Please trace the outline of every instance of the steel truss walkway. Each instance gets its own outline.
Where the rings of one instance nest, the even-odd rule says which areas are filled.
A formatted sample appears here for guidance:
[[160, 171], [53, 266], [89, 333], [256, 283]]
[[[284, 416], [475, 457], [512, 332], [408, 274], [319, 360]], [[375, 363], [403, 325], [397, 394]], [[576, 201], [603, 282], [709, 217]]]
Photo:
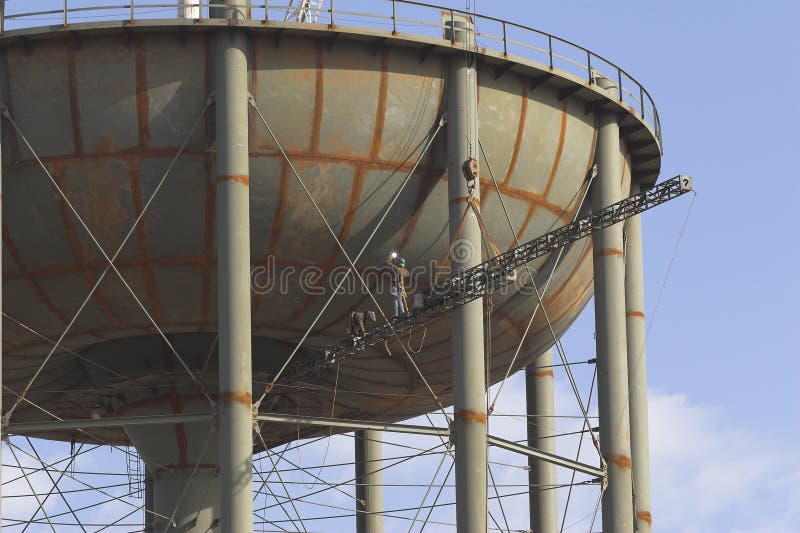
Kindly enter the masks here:
[[579, 219], [452, 276], [433, 287], [424, 307], [406, 313], [368, 330], [360, 337], [349, 337], [336, 344], [325, 347], [314, 357], [303, 359], [292, 365], [284, 375], [292, 378], [334, 365], [357, 354], [369, 347], [386, 341], [449, 311], [499, 289], [513, 282], [516, 269], [551, 252], [611, 226], [682, 195], [692, 190], [691, 176], [679, 175]]

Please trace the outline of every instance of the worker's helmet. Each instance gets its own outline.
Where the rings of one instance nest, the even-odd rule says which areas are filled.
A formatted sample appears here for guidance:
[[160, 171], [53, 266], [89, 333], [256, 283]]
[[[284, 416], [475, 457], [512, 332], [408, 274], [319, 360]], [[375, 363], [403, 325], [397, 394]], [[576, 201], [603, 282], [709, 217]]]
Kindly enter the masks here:
[[398, 264], [400, 267], [404, 267], [405, 265], [405, 259], [401, 257], [399, 258], [398, 259]]

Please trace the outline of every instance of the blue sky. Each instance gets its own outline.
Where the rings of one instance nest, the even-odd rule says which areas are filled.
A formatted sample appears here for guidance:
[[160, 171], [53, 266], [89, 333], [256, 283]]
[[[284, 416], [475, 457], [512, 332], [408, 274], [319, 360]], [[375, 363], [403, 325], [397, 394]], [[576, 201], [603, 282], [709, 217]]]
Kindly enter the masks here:
[[[695, 1], [647, 2], [628, 0], [539, 2], [503, 0], [471, 2], [478, 12], [523, 23], [577, 42], [619, 64], [645, 85], [655, 99], [662, 121], [664, 140], [663, 177], [691, 173], [698, 195], [657, 309], [655, 305], [690, 201], [686, 197], [644, 215], [647, 316], [655, 316], [648, 342], [653, 458], [653, 511], [657, 530], [680, 532], [795, 532], [800, 518], [800, 458], [795, 450], [800, 433], [797, 393], [800, 383], [797, 341], [800, 287], [797, 276], [800, 225], [795, 205], [800, 193], [799, 150], [800, 106], [797, 102], [800, 6], [790, 1]], [[563, 340], [571, 360], [593, 356], [593, 320], [591, 304]], [[336, 457], [351, 457], [349, 438], [341, 437], [332, 447]], [[521, 380], [510, 384], [509, 405], [521, 397]], [[559, 399], [569, 400], [564, 382], [559, 382]], [[588, 373], [578, 371], [582, 385], [588, 385]], [[465, 2], [439, 2], [462, 9]], [[415, 501], [409, 496], [397, 495], [398, 500]], [[519, 428], [501, 428], [513, 435]]]

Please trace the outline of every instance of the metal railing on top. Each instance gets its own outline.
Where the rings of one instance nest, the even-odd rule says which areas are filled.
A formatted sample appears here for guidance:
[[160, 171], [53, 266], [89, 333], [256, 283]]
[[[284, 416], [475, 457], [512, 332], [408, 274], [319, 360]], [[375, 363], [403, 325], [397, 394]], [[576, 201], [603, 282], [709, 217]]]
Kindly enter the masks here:
[[[617, 84], [617, 100], [626, 106], [646, 124], [661, 145], [662, 135], [658, 111], [648, 91], [626, 71], [605, 58], [579, 45], [540, 30], [497, 18], [425, 3], [406, 0], [329, 0], [320, 11], [317, 23], [331, 28], [337, 25], [364, 27], [439, 39], [447, 42], [445, 28], [458, 17], [470, 17], [475, 26], [475, 36], [478, 48], [535, 61], [551, 71], [561, 71], [585, 80], [590, 84], [603, 77]], [[68, 27], [73, 24], [114, 20], [130, 22], [178, 17], [178, 7], [191, 8], [198, 20], [207, 19], [214, 8], [233, 8], [241, 17], [268, 24], [273, 21], [283, 22], [288, 11], [298, 6], [290, 6], [287, 0], [275, 4], [266, 0], [261, 3], [242, 0], [235, 4], [204, 1], [178, 0], [171, 1], [133, 0], [125, 4], [87, 5], [87, 0], [0, 0], [0, 35], [11, 29], [26, 28], [44, 25]], [[14, 7], [29, 9], [34, 3], [43, 7], [37, 11], [18, 12]]]

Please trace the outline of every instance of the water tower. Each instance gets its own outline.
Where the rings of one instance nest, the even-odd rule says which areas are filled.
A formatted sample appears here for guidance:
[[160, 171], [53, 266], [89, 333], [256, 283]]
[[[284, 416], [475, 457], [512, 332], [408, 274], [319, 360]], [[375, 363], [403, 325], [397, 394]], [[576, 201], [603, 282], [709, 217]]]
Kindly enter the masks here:
[[[329, 429], [332, 403], [330, 389], [390, 393], [369, 399], [343, 395], [337, 401], [334, 431], [375, 431], [382, 426], [454, 404], [450, 434], [455, 448], [458, 531], [486, 531], [486, 387], [530, 366], [531, 409], [552, 409], [552, 374], [543, 355], [596, 295], [601, 438], [608, 489], [604, 497], [604, 532], [649, 531], [645, 395], [631, 395], [628, 418], [628, 346], [642, 347], [640, 236], [632, 219], [624, 253], [621, 223], [553, 252], [520, 269], [509, 289], [454, 309], [413, 330], [414, 351], [407, 332], [334, 365], [299, 373], [298, 366], [347, 336], [345, 325], [352, 310], [376, 310], [379, 324], [392, 317], [386, 257], [392, 250], [405, 257], [417, 293], [435, 285], [431, 264], [455, 273], [653, 185], [660, 172], [661, 136], [658, 116], [648, 92], [626, 72], [582, 47], [509, 21], [400, 0], [360, 4], [338, 0], [327, 7], [311, 1], [287, 6], [181, 3], [180, 16], [151, 1], [125, 6], [63, 7], [36, 14], [23, 2], [5, 2], [0, 70], [2, 118], [4, 431], [50, 439], [134, 444], [152, 474], [150, 525], [158, 530], [252, 532], [252, 453]], [[540, 531], [550, 531], [552, 503], [543, 492], [531, 491]], [[552, 462], [533, 455], [534, 474], [547, 477]], [[635, 516], [631, 484], [631, 444], [637, 491]], [[375, 451], [366, 440], [359, 453], [363, 465]], [[376, 521], [362, 520], [360, 531], [379, 531]], [[630, 386], [642, 391], [643, 375], [632, 373]], [[365, 507], [376, 512], [378, 496], [364, 496]], [[303, 424], [300, 434], [282, 416]]]

